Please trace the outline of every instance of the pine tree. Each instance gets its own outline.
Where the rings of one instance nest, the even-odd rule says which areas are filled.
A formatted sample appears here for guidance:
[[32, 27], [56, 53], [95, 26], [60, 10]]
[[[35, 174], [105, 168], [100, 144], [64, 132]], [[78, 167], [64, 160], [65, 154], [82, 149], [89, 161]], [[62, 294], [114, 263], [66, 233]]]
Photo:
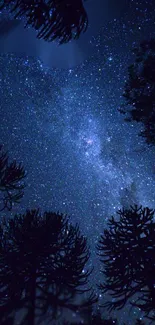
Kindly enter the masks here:
[[[89, 258], [89, 252], [86, 239], [80, 232], [78, 226], [71, 225], [67, 217], [59, 213], [45, 212], [42, 216], [38, 210], [27, 210], [25, 214], [16, 216], [3, 221], [0, 230], [1, 239], [0, 258], [0, 314], [3, 321], [7, 315], [11, 316], [23, 308], [26, 310], [22, 325], [23, 324], [35, 325], [36, 320], [45, 320], [46, 318], [53, 319], [57, 318], [60, 311], [64, 309], [76, 310], [93, 303], [97, 301], [95, 296], [88, 286], [88, 282], [90, 271], [86, 270], [86, 264]], [[84, 303], [77, 303], [76, 296], [89, 290], [88, 298]]]
[[43, 39], [47, 41], [52, 41], [57, 40], [61, 44], [69, 42], [72, 39], [78, 39], [82, 32], [86, 31], [88, 24], [88, 20], [86, 12], [84, 8], [82, 0], [31, 0], [2, 0], [2, 4], [0, 6], [1, 10], [5, 8], [9, 9], [14, 15], [14, 19], [23, 17], [26, 22], [25, 27], [32, 26], [37, 32], [37, 37]]
[[[110, 310], [123, 308], [128, 301], [133, 306], [140, 308], [148, 318], [155, 320], [154, 314], [155, 308], [155, 280], [154, 276], [155, 272], [155, 233], [154, 210], [147, 208], [139, 207], [136, 205], [127, 209], [122, 209], [117, 212], [118, 218], [111, 217], [108, 224], [109, 229], [105, 229], [103, 234], [100, 239], [97, 247], [104, 269], [102, 272], [104, 276], [104, 282], [99, 285], [103, 293], [108, 292], [113, 299], [105, 303], [104, 306]], [[131, 300], [134, 296], [134, 302]]]
[[10, 163], [9, 164], [9, 159], [7, 153], [2, 151], [2, 146], [0, 146], [0, 206], [0, 211], [2, 211], [5, 209], [10, 210], [12, 209], [12, 205], [16, 203], [19, 203], [21, 199], [23, 196], [24, 192], [23, 192], [25, 185], [23, 181], [26, 175], [25, 171], [22, 165], [23, 164], [17, 164], [16, 160]]
[[147, 143], [150, 144], [155, 145], [155, 40], [153, 39], [147, 41], [143, 41], [138, 48], [134, 49], [133, 53], [135, 54], [135, 62], [129, 66], [128, 71], [128, 79], [125, 85], [123, 97], [125, 98], [126, 102], [123, 106], [119, 111], [126, 116], [125, 120], [129, 122], [135, 121], [137, 122], [141, 122], [143, 126], [143, 130], [139, 134], [144, 137]]

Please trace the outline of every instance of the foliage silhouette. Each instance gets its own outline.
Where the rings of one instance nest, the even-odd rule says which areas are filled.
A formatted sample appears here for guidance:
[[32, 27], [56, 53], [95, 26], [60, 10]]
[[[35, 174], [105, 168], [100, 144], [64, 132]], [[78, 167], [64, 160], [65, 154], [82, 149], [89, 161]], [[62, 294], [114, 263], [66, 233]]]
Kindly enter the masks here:
[[[87, 247], [87, 241], [85, 237], [81, 235], [78, 226], [70, 225], [67, 217], [59, 213], [45, 212], [42, 216], [38, 210], [27, 210], [24, 215], [17, 215], [12, 219], [3, 220], [0, 230], [1, 239], [0, 258], [0, 314], [3, 321], [7, 317], [25, 308], [25, 315], [22, 324], [34, 325], [37, 319], [41, 320], [57, 318], [60, 311], [64, 308], [76, 311], [76, 310], [93, 303], [97, 301], [96, 297], [93, 293], [90, 288], [87, 288], [90, 271], [83, 271], [89, 258], [89, 251]], [[88, 292], [88, 298], [82, 303], [77, 303], [74, 298], [79, 294]]]
[[[123, 308], [128, 301], [134, 306], [139, 308], [144, 312], [146, 317], [152, 320], [155, 320], [154, 312], [155, 310], [155, 280], [154, 276], [155, 272], [155, 233], [154, 210], [135, 205], [130, 207], [130, 209], [123, 209], [118, 211], [119, 221], [112, 216], [108, 221], [109, 229], [104, 229], [104, 233], [101, 237], [97, 246], [98, 252], [102, 264], [104, 264], [104, 270], [102, 272], [106, 280], [99, 286], [103, 293], [107, 292], [111, 295], [112, 299], [103, 305], [110, 310]], [[134, 302], [130, 299], [134, 297], [135, 298]]]
[[52, 41], [57, 40], [61, 44], [69, 42], [72, 39], [78, 39], [82, 32], [86, 31], [88, 24], [88, 20], [86, 12], [84, 8], [82, 0], [38, 0], [3, 0], [0, 9], [9, 8], [14, 14], [14, 19], [24, 17], [26, 21], [25, 27], [30, 26], [34, 27], [37, 32], [37, 37], [43, 39], [47, 41]]
[[0, 207], [0, 211], [2, 211], [5, 209], [10, 210], [12, 209], [12, 205], [16, 203], [19, 203], [24, 194], [23, 190], [25, 186], [23, 179], [25, 178], [26, 174], [24, 169], [22, 165], [21, 164], [17, 164], [16, 161], [9, 163], [8, 159], [8, 155], [2, 151], [2, 146], [0, 146], [0, 194], [1, 192], [0, 202], [1, 206]]
[[[94, 322], [90, 323], [91, 322], [85, 322], [82, 324], [89, 325], [117, 325], [119, 324], [117, 320], [116, 319], [112, 319], [112, 318], [108, 320], [106, 319], [101, 319], [100, 317], [100, 320], [96, 318], [96, 322], [94, 319]], [[63, 325], [81, 325], [81, 322], [77, 323], [79, 322], [71, 322], [65, 321], [64, 320]], [[133, 324], [136, 325], [145, 325], [145, 323], [141, 320], [137, 319], [135, 323]], [[128, 325], [125, 323], [123, 323], [123, 325]]]
[[143, 41], [138, 48], [134, 49], [133, 53], [134, 53], [136, 57], [134, 64], [130, 65], [128, 69], [128, 79], [125, 85], [124, 93], [123, 95], [126, 100], [127, 106], [123, 105], [123, 106], [119, 111], [123, 114], [127, 116], [125, 120], [130, 122], [134, 121], [138, 122], [142, 122], [144, 128], [139, 135], [145, 138], [146, 142], [149, 144], [155, 145], [155, 40], [153, 39], [147, 41]]

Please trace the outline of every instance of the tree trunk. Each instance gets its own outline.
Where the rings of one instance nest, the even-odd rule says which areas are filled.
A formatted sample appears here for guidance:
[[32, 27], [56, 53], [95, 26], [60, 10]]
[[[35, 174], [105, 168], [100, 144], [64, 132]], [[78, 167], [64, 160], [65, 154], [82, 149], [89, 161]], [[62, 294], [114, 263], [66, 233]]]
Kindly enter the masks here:
[[36, 269], [34, 269], [30, 279], [29, 285], [28, 300], [28, 309], [26, 317], [26, 325], [35, 325], [35, 310], [36, 294]]

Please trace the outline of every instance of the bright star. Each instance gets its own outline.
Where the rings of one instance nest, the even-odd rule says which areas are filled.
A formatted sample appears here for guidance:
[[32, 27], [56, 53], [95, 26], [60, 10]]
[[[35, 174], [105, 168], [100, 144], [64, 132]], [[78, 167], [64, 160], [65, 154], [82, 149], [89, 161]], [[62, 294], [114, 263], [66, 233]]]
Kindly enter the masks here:
[[86, 139], [86, 143], [89, 145], [92, 145], [93, 144], [93, 140], [91, 139]]

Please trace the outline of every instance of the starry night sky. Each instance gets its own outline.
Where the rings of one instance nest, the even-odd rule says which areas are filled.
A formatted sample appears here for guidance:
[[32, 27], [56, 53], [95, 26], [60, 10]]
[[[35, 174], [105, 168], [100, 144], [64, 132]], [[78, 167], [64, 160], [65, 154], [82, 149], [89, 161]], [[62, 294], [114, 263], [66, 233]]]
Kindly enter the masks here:
[[[123, 117], [117, 110], [123, 101], [122, 96], [124, 84], [127, 77], [127, 66], [135, 60], [130, 50], [143, 40], [155, 36], [155, 8], [154, 1], [127, 1], [124, 8], [120, 0], [120, 11], [117, 15], [114, 7], [108, 21], [100, 20], [99, 30], [94, 28], [84, 38], [90, 41], [87, 49], [83, 40], [75, 45], [74, 57], [74, 64], [70, 64], [69, 48], [65, 50], [67, 61], [58, 67], [58, 61], [61, 61], [61, 51], [59, 55], [59, 60], [51, 62], [49, 67], [46, 60], [42, 61], [36, 57], [12, 53], [0, 53], [0, 85], [1, 89], [0, 104], [1, 109], [0, 114], [1, 123], [0, 136], [0, 141], [8, 151], [10, 158], [14, 158], [25, 166], [27, 173], [25, 195], [20, 205], [14, 208], [13, 213], [17, 211], [24, 212], [26, 208], [39, 208], [43, 211], [48, 210], [64, 212], [71, 216], [72, 222], [79, 222], [82, 233], [87, 234], [92, 253], [90, 264], [96, 264], [95, 245], [110, 216], [125, 203], [136, 203], [155, 208], [155, 176], [154, 147], [149, 147], [138, 134], [141, 128], [140, 124], [123, 122]], [[98, 269], [97, 266], [93, 273], [94, 278], [98, 279]], [[122, 317], [128, 320], [126, 309]], [[97, 5], [103, 4], [103, 0], [99, 0]], [[130, 317], [128, 324], [133, 324]]]

